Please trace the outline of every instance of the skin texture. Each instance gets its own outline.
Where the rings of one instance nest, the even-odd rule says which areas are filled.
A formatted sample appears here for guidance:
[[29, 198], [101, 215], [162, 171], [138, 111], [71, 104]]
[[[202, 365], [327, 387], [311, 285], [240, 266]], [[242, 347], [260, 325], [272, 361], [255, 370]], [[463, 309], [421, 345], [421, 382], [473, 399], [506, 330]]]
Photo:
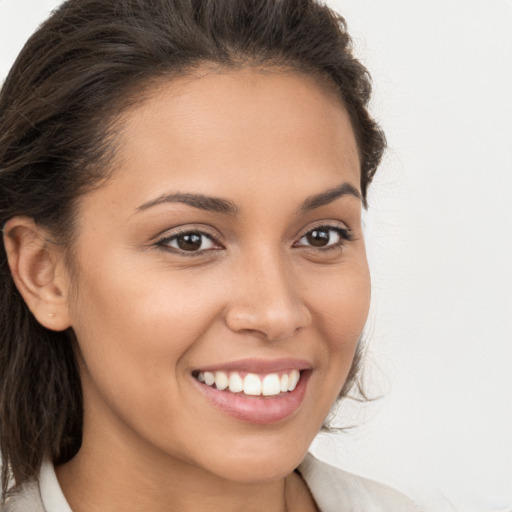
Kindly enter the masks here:
[[[76, 457], [56, 470], [63, 490], [74, 512], [144, 510], [275, 511], [290, 510], [315, 510], [305, 484], [293, 470], [300, 463], [346, 379], [369, 308], [370, 281], [361, 226], [361, 201], [351, 193], [308, 211], [298, 211], [306, 199], [348, 183], [359, 191], [359, 158], [347, 112], [332, 91], [312, 78], [292, 72], [245, 69], [177, 79], [154, 88], [145, 101], [122, 115], [117, 166], [109, 182], [82, 197], [78, 205], [77, 234], [73, 249], [73, 270], [66, 266], [64, 254], [44, 243], [44, 234], [25, 218], [12, 219], [6, 227], [11, 267], [25, 299], [40, 322], [53, 329], [72, 327], [76, 335], [85, 411], [83, 445]], [[312, 370], [300, 408], [282, 421], [261, 425], [236, 419], [212, 405], [199, 391], [192, 371], [248, 358], [268, 360], [292, 357], [308, 361]], [[202, 194], [235, 202], [237, 214], [206, 211], [183, 203], [165, 202], [139, 209], [164, 195], [179, 193]], [[191, 255], [161, 241], [181, 231], [199, 231], [216, 238], [216, 242], [204, 237], [202, 249]], [[340, 245], [336, 231], [329, 229], [329, 249], [311, 246], [306, 234], [316, 227], [327, 225], [348, 229], [353, 239]]]

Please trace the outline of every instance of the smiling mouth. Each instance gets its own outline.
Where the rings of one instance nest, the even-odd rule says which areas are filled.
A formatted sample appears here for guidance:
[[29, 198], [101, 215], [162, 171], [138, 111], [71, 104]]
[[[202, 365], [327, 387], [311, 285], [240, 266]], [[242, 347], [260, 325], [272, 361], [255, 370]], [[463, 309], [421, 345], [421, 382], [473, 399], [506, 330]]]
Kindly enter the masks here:
[[269, 424], [274, 424], [294, 417], [301, 408], [313, 369], [312, 364], [307, 360], [285, 358], [274, 360], [247, 359], [197, 369], [192, 371], [191, 377], [196, 383], [195, 387], [208, 402], [224, 414], [243, 422], [262, 425]]
[[257, 396], [281, 396], [293, 391], [299, 382], [301, 377], [301, 371], [294, 369], [287, 372], [261, 374], [239, 371], [198, 371], [193, 373], [193, 376], [200, 382], [214, 389], [221, 391], [254, 397]]

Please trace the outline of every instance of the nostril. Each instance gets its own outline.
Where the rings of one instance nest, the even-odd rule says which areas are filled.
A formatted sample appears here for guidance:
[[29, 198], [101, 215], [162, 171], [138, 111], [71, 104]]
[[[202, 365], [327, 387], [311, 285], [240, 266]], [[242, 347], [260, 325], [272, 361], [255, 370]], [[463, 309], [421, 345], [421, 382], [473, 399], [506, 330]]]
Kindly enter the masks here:
[[265, 301], [259, 302], [253, 305], [232, 305], [227, 312], [225, 318], [227, 326], [234, 332], [243, 332], [264, 338], [270, 340], [282, 340], [293, 336], [301, 329], [307, 326], [311, 321], [311, 315], [308, 309], [304, 304], [294, 301], [280, 302], [267, 300], [265, 304]]

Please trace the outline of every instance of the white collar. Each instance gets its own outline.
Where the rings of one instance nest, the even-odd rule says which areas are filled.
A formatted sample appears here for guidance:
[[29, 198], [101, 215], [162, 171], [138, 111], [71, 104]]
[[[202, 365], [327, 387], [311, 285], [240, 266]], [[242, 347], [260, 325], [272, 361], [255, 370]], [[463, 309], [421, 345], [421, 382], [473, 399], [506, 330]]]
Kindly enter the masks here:
[[39, 481], [40, 491], [44, 509], [49, 512], [72, 512], [72, 511], [64, 495], [57, 479], [53, 464], [49, 460], [45, 460], [42, 464], [39, 477]]

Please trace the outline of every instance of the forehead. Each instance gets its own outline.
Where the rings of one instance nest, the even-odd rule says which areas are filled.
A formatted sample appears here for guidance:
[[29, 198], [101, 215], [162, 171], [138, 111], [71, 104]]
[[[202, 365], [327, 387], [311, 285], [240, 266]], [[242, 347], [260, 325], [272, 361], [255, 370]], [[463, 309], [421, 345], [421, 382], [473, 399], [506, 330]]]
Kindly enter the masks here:
[[357, 147], [349, 117], [341, 101], [333, 89], [316, 78], [293, 71], [280, 70], [241, 69], [232, 71], [204, 70], [193, 75], [169, 80], [154, 87], [145, 93], [145, 99], [120, 117], [118, 138], [118, 164], [113, 176], [119, 187], [127, 181], [138, 196], [144, 195], [150, 198], [167, 186], [170, 190], [187, 191], [193, 179], [195, 192], [207, 194], [214, 192], [227, 196], [239, 193], [241, 187], [260, 186], [265, 182], [282, 191], [284, 187], [291, 192], [295, 186], [310, 185], [311, 180], [316, 180], [319, 191], [347, 180], [359, 190], [360, 167]]

